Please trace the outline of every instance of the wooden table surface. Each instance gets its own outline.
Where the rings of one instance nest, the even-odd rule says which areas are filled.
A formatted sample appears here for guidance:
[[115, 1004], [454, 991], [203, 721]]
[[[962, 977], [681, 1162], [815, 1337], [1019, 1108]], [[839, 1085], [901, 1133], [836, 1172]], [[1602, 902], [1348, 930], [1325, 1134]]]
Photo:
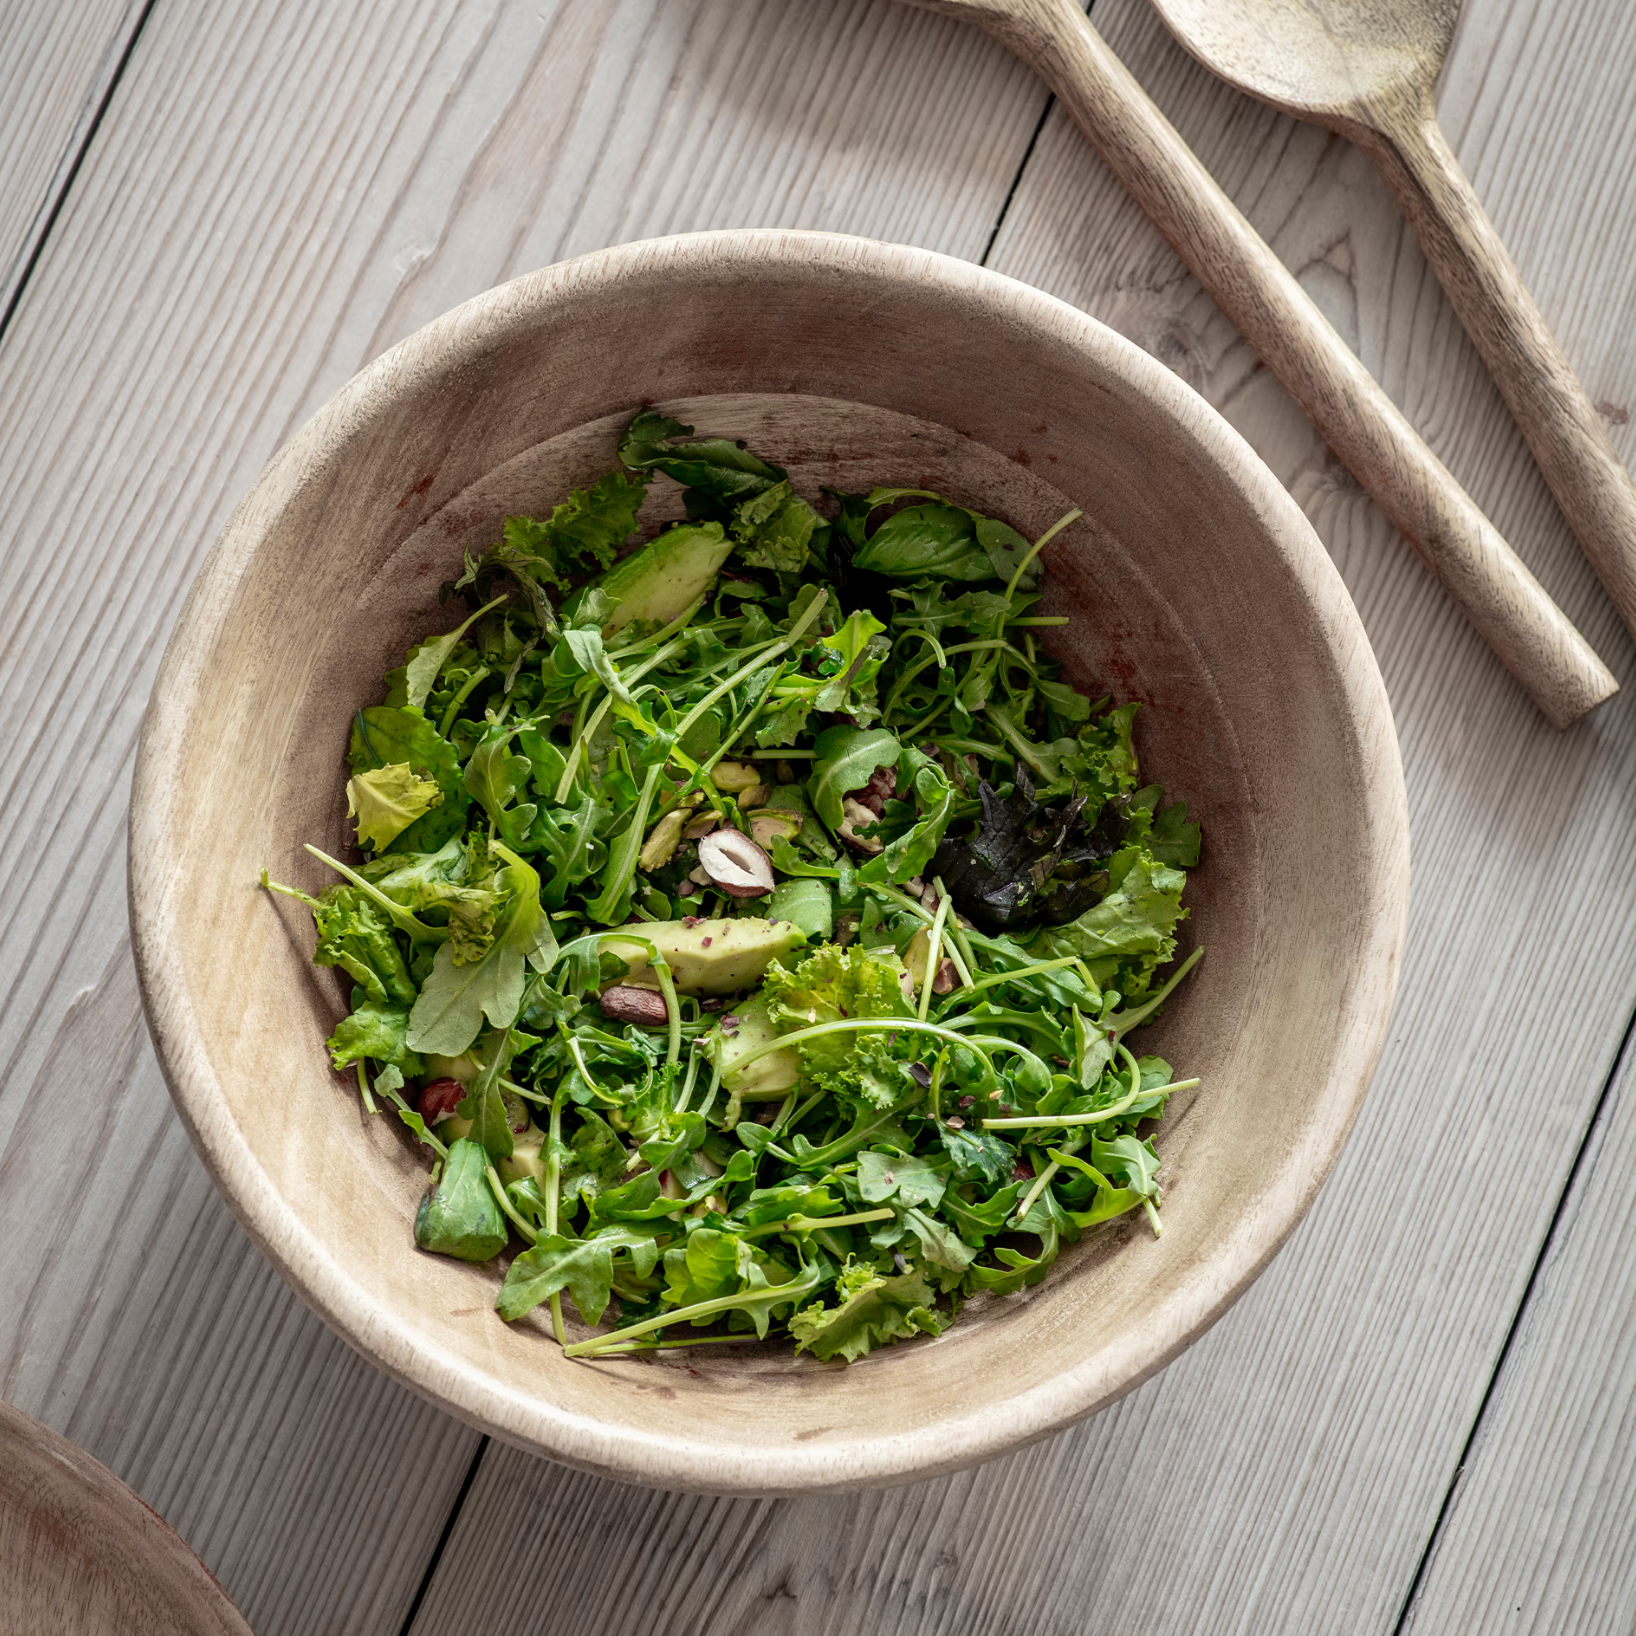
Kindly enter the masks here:
[[[1636, 690], [1562, 736], [1547, 726], [1024, 68], [972, 30], [879, 0], [11, 0], [0, 6], [0, 518], [4, 517], [0, 901], [0, 1396], [64, 1432], [133, 1485], [199, 1552], [259, 1633], [794, 1633], [1618, 1632], [1636, 1623], [1636, 1088], [1622, 1063], [1636, 1000]], [[1070, 300], [1148, 348], [1223, 410], [1291, 487], [1347, 578], [1386, 675], [1407, 769], [1415, 872], [1409, 948], [1390, 1044], [1351, 1143], [1312, 1213], [1259, 1283], [1201, 1343], [1116, 1407], [1062, 1436], [953, 1477], [863, 1496], [753, 1502], [666, 1495], [581, 1476], [487, 1441], [394, 1384], [332, 1336], [277, 1279], [216, 1196], [172, 1110], [141, 1019], [126, 928], [124, 818], [138, 725], [162, 647], [202, 554], [265, 460], [353, 371], [424, 321], [500, 279], [606, 244], [700, 227], [819, 226], [915, 244], [978, 261]], [[1216, 84], [1173, 45], [1143, 0], [1096, 0], [1092, 19], [1628, 687], [1633, 652], [1388, 193], [1358, 151]], [[1636, 441], [1636, 10], [1625, 0], [1468, 0], [1439, 101], [1448, 134], [1628, 461]]]

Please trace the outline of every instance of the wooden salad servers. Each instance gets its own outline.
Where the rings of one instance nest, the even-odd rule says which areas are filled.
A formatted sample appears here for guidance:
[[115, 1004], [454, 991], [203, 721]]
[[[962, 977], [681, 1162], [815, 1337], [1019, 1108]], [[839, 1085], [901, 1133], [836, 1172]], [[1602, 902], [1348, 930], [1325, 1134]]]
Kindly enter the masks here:
[[1410, 540], [1486, 641], [1554, 725], [1564, 729], [1618, 690], [1614, 676], [1431, 450], [1089, 22], [1074, 0], [908, 0], [913, 4], [975, 22], [1033, 66], [1054, 91], [1111, 169], [1396, 527]]
[[1156, 8], [1183, 46], [1222, 79], [1284, 111], [1319, 123], [1363, 147], [1386, 178], [1535, 456], [1542, 473], [1627, 626], [1636, 634], [1636, 487], [1582, 384], [1556, 341], [1437, 123], [1434, 92], [1454, 30], [1460, 0], [1153, 0]]

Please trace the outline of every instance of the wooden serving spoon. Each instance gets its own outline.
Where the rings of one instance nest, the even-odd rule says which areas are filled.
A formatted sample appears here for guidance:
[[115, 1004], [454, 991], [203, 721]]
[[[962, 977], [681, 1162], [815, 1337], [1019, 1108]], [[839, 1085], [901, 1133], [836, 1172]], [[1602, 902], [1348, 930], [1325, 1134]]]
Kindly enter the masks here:
[[912, 4], [974, 22], [1032, 65], [1052, 89], [1125, 187], [1398, 529], [1410, 540], [1479, 632], [1555, 726], [1566, 727], [1618, 690], [1616, 680], [1474, 502], [1457, 483], [1087, 20], [1074, 0], [907, 0]]
[[1526, 439], [1552, 492], [1629, 629], [1636, 634], [1636, 486], [1436, 122], [1434, 91], [1454, 30], [1460, 0], [1152, 0], [1180, 43], [1218, 77], [1286, 112], [1318, 123], [1353, 141], [1372, 157], [1390, 185]]

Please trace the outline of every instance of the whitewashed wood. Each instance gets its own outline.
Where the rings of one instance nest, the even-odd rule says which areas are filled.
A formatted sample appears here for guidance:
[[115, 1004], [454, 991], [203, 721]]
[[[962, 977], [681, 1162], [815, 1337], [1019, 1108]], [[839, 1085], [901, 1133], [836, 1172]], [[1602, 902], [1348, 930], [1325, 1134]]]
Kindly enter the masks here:
[[1271, 0], [1157, 0], [1158, 9], [1186, 48], [1228, 82], [1298, 117], [1310, 118], [1361, 146], [1379, 165], [1518, 424], [1547, 482], [1630, 630], [1636, 631], [1636, 486], [1608, 436], [1607, 428], [1563, 354], [1440, 128], [1433, 93], [1455, 31], [1459, 0], [1355, 0], [1345, 9], [1310, 10]]
[[[137, 724], [162, 642], [198, 559], [259, 467], [304, 414], [401, 332], [492, 281], [610, 236], [769, 219], [918, 238], [964, 255], [980, 254], [1047, 98], [1020, 66], [967, 30], [859, 1], [804, 6], [793, 37], [783, 6], [692, 3], [299, 6], [163, 4], [150, 21], [0, 352], [6, 552], [0, 555], [0, 691], [12, 728], [0, 748], [4, 778], [0, 1158], [19, 1179], [0, 1351], [4, 1395], [81, 1441], [173, 1519], [261, 1631], [398, 1628], [477, 1439], [384, 1382], [297, 1305], [226, 1214], [176, 1124], [140, 1030], [124, 940], [123, 808]], [[72, 1077], [71, 1123], [96, 1133], [93, 1151], [58, 1152], [50, 1090]]]
[[[1076, 0], [914, 0], [984, 28], [1035, 68], [1116, 176], [1275, 377], [1308, 414], [1321, 436], [1430, 566], [1446, 590], [1552, 723], [1565, 729], [1617, 690], [1611, 674], [1324, 316], [1322, 312], [1079, 10]], [[1603, 447], [1607, 466], [1618, 467], [1617, 456]]]
[[[1234, 1313], [1158, 1378], [1086, 1427], [968, 1474], [862, 1498], [735, 1503], [644, 1495], [558, 1472], [498, 1447], [486, 1457], [415, 1629], [424, 1636], [484, 1626], [550, 1633], [642, 1623], [656, 1633], [979, 1632], [1391, 1632], [1636, 994], [1636, 894], [1628, 793], [1636, 776], [1635, 725], [1626, 699], [1559, 741], [1537, 719], [1283, 396], [1064, 122], [1052, 116], [996, 247], [995, 265], [1073, 298], [1143, 341], [1224, 407], [1304, 501], [1356, 594], [1391, 688], [1408, 770], [1416, 871], [1409, 960], [1389, 1052], [1346, 1155], [1304, 1228]], [[1390, 198], [1361, 155], [1225, 92], [1179, 53], [1139, 6], [1098, 0], [1097, 22], [1572, 615], [1628, 676], [1632, 651]], [[1444, 116], [1460, 156], [1593, 396], [1623, 408], [1636, 380], [1628, 278], [1633, 143], [1624, 117], [1603, 149], [1560, 109], [1603, 106], [1632, 70], [1612, 21], [1563, 25], [1556, 7], [1472, 3], [1445, 82]], [[527, 1576], [494, 1576], [493, 1547], [499, 1532], [558, 1544]], [[1525, 1129], [1531, 1186], [1518, 1192], [1492, 1184]], [[1629, 460], [1632, 426], [1611, 426]]]
[[1628, 1050], [1590, 1143], [1455, 1490], [1454, 1498], [1406, 1625], [1405, 1632], [1517, 1630], [1578, 1636], [1621, 1636], [1636, 1626], [1636, 1539], [1630, 1526], [1636, 1495], [1636, 1381], [1630, 1362], [1636, 1342], [1636, 1222], [1636, 1089]]
[[0, 11], [0, 313], [6, 312], [126, 49], [145, 7], [142, 0], [10, 0]]

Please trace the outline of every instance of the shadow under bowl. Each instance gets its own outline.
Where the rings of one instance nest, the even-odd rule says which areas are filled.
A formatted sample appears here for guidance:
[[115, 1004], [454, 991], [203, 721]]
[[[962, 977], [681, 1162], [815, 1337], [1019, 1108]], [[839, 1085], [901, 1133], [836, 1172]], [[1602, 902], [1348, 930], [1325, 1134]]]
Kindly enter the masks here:
[[[359, 374], [275, 458], [232, 518], [199, 577], [168, 649], [144, 730], [131, 822], [131, 912], [148, 1019], [176, 1104], [217, 1184], [258, 1244], [307, 1303], [374, 1362], [476, 1427], [573, 1466], [661, 1486], [739, 1494], [862, 1488], [954, 1469], [1071, 1423], [1127, 1392], [1189, 1344], [1249, 1285], [1301, 1217], [1341, 1148], [1383, 1046], [1404, 936], [1408, 873], [1404, 788], [1388, 703], [1370, 648], [1341, 580], [1299, 509], [1234, 430], [1166, 369], [1093, 319], [1024, 285], [932, 253], [816, 233], [727, 231], [646, 242], [591, 255], [493, 289], [419, 331]], [[493, 543], [505, 514], [539, 512], [611, 467], [617, 429], [645, 401], [787, 465], [799, 490], [897, 485], [937, 489], [1036, 535], [1074, 505], [1086, 514], [1048, 547], [1045, 610], [1071, 616], [1045, 643], [1083, 690], [1145, 701], [1136, 734], [1144, 771], [1204, 822], [1205, 858], [1190, 883], [1183, 944], [1208, 950], [1163, 1020], [1137, 1037], [1203, 1085], [1173, 1102], [1159, 1136], [1166, 1190], [1162, 1240], [1137, 1219], [1086, 1235], [1032, 1291], [970, 1304], [947, 1333], [830, 1366], [770, 1346], [568, 1361], [533, 1317], [508, 1327], [492, 1312], [499, 1272], [417, 1252], [411, 1230], [426, 1171], [394, 1118], [368, 1118], [321, 1048], [346, 1004], [341, 986], [309, 963], [313, 933], [303, 910], [257, 889], [260, 870], [315, 891], [328, 880], [300, 845], [345, 846], [343, 754], [350, 721], [412, 641], [449, 626], [436, 594], [468, 549]]]

